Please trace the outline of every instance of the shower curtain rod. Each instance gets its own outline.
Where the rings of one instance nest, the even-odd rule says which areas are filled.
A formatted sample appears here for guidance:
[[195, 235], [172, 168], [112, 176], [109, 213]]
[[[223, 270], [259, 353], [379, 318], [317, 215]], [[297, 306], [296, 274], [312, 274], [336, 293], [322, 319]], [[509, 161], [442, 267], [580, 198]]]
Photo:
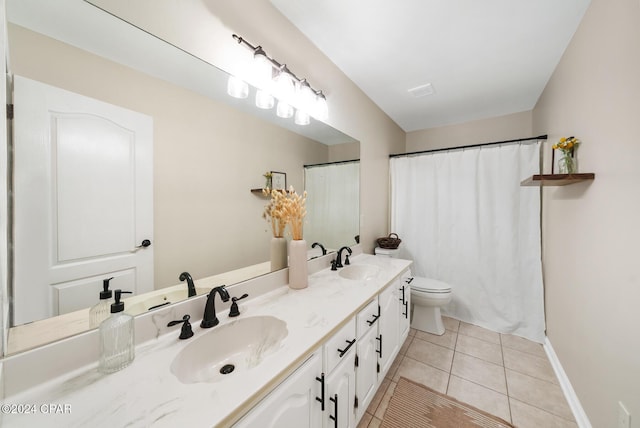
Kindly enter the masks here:
[[361, 160], [359, 159], [351, 159], [353, 160], [348, 160], [331, 162], [314, 164], [303, 165], [304, 168], [313, 167], [323, 166], [339, 164], [350, 163], [358, 162]]
[[436, 149], [420, 151], [398, 154], [393, 154], [389, 155], [389, 158], [403, 157], [421, 154], [438, 152], [442, 151], [462, 149], [479, 147], [495, 145], [511, 143], [516, 143], [524, 141], [535, 140], [546, 140], [548, 135], [540, 135], [542, 136], [501, 141], [484, 143], [469, 145]]

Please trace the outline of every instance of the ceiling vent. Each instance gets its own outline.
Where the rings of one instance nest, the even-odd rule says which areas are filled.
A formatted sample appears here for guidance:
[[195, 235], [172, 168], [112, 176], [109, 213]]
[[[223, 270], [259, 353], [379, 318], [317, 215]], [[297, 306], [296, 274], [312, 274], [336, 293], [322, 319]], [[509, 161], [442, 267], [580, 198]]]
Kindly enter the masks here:
[[413, 97], [417, 98], [425, 96], [434, 94], [434, 90], [432, 85], [433, 84], [430, 83], [423, 85], [407, 90]]

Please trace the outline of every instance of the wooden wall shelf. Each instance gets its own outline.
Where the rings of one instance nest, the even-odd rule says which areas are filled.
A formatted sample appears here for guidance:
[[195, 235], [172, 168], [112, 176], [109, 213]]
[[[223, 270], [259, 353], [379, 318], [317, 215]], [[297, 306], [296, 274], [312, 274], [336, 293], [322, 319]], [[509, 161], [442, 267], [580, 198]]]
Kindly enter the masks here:
[[522, 181], [520, 186], [563, 186], [595, 179], [595, 173], [576, 173], [574, 174], [548, 174], [534, 175]]
[[[262, 188], [253, 188], [255, 189], [250, 189], [251, 193], [253, 193], [259, 196], [261, 196], [265, 198], [270, 198], [270, 195], [265, 195]], [[289, 193], [288, 192], [287, 190], [281, 189], [280, 191], [284, 193], [285, 192]]]

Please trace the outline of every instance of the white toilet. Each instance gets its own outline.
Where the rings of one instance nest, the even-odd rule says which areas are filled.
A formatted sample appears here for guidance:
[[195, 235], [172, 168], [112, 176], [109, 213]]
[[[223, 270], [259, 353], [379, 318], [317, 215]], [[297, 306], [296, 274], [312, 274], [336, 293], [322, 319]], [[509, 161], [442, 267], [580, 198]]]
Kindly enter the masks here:
[[[413, 277], [409, 283], [411, 290], [411, 327], [429, 333], [439, 335], [444, 335], [445, 329], [442, 320], [440, 308], [451, 301], [451, 286], [444, 282], [429, 278], [417, 277]], [[375, 255], [390, 257], [397, 257], [399, 249], [384, 249], [376, 246], [375, 251]]]

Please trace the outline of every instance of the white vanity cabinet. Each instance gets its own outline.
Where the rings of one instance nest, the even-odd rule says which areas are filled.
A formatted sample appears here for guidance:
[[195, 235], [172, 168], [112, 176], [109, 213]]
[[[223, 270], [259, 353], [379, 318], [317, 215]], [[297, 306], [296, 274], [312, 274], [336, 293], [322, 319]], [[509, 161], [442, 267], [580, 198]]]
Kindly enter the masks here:
[[410, 328], [411, 312], [410, 314], [411, 306], [411, 295], [410, 284], [412, 280], [410, 270], [405, 270], [401, 275], [399, 280], [396, 282], [399, 295], [399, 320], [398, 324], [399, 330], [399, 343], [401, 347], [408, 335]]
[[358, 334], [356, 353], [356, 396], [354, 405], [356, 414], [356, 420], [359, 420], [364, 413], [367, 407], [373, 398], [377, 389], [378, 360], [377, 347], [377, 323], [380, 316], [379, 311], [378, 299], [376, 298], [358, 313], [357, 318], [357, 336]]
[[399, 339], [398, 330], [400, 312], [398, 309], [399, 303], [398, 294], [397, 279], [394, 283], [381, 292], [378, 298], [380, 309], [380, 317], [378, 323], [378, 335], [376, 339], [378, 342], [378, 358], [380, 378], [382, 379], [390, 367], [399, 349]]
[[326, 387], [324, 420], [323, 427], [328, 428], [352, 428], [356, 426], [355, 419], [354, 404], [356, 383], [355, 368], [356, 346], [356, 319], [354, 317], [324, 344], [324, 361], [326, 377], [324, 382]]
[[322, 384], [322, 366], [322, 358], [319, 352], [316, 352], [292, 374], [238, 422], [234, 426], [234, 428], [322, 428], [322, 410], [320, 401], [323, 397]]

